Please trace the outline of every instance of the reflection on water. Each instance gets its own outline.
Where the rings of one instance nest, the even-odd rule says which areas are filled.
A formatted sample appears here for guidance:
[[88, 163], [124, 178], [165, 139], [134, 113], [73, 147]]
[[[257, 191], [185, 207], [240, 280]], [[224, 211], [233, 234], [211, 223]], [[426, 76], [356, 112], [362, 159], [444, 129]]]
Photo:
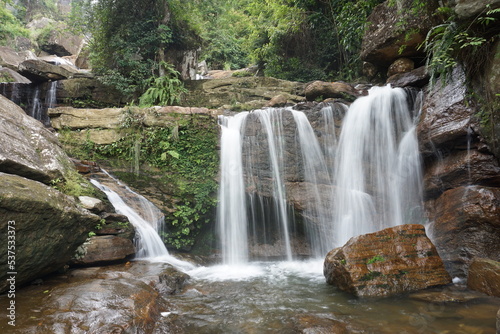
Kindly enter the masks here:
[[322, 271], [323, 260], [297, 262], [255, 262], [245, 266], [230, 267], [222, 265], [218, 266], [197, 268], [188, 272], [192, 277], [190, 284], [182, 294], [169, 298], [178, 308], [175, 312], [182, 315], [189, 333], [297, 333], [304, 315], [309, 316], [308, 327], [319, 329], [315, 322], [322, 324], [324, 319], [341, 322], [353, 333], [495, 333], [496, 312], [500, 306], [500, 300], [480, 294], [465, 292], [457, 285], [405, 296], [379, 299], [361, 299], [340, 291], [326, 284]]

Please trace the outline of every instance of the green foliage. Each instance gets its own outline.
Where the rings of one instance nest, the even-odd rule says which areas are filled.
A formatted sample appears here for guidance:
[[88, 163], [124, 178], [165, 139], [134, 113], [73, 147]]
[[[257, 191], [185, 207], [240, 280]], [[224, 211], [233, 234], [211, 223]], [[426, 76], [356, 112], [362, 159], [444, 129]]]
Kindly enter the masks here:
[[17, 37], [29, 37], [29, 32], [24, 26], [21, 21], [14, 16], [5, 6], [0, 6], [0, 45], [7, 45], [9, 42]]
[[438, 13], [442, 15], [449, 15], [448, 19], [444, 23], [432, 28], [427, 35], [423, 46], [427, 54], [427, 64], [431, 77], [431, 83], [435, 83], [438, 77], [443, 77], [442, 82], [444, 85], [452, 70], [460, 63], [465, 66], [469, 78], [480, 72], [482, 67], [486, 61], [483, 55], [489, 53], [484, 51], [497, 40], [499, 31], [498, 25], [494, 24], [498, 19], [500, 12], [498, 9], [492, 10], [488, 8], [486, 11], [475, 18], [470, 22], [458, 24], [451, 8], [438, 8]]
[[172, 105], [179, 102], [182, 94], [187, 92], [183, 85], [183, 84], [179, 77], [180, 73], [174, 69], [172, 65], [165, 62], [161, 62], [160, 65], [164, 70], [164, 75], [156, 78], [151, 78], [152, 83], [145, 93], [140, 97], [139, 101], [141, 106], [166, 105]]
[[[127, 135], [122, 139], [109, 145], [97, 145], [89, 140], [77, 142], [68, 130], [60, 132], [60, 139], [70, 151], [71, 154], [76, 153], [81, 159], [104, 160], [109, 161], [115, 159], [127, 162], [134, 166], [136, 158], [139, 166], [149, 166], [159, 171], [155, 180], [169, 189], [176, 209], [166, 214], [166, 233], [163, 238], [170, 247], [183, 248], [192, 246], [199, 232], [212, 216], [217, 202], [216, 197], [217, 183], [215, 179], [218, 171], [218, 155], [217, 151], [218, 135], [217, 127], [214, 120], [204, 115], [192, 115], [187, 119], [181, 118], [170, 127], [144, 127], [140, 116], [135, 112], [136, 108], [129, 108], [123, 122], [121, 130]], [[134, 182], [132, 178], [124, 182]], [[136, 178], [141, 179], [141, 173]], [[135, 151], [139, 146], [139, 152]]]
[[385, 261], [385, 258], [384, 257], [380, 255], [377, 255], [367, 261], [367, 264], [372, 264], [376, 262], [381, 262]]
[[151, 83], [151, 77], [161, 77], [161, 69], [158, 65], [165, 57], [165, 51], [172, 45], [184, 45], [188, 39], [185, 35], [194, 33], [185, 24], [174, 18], [170, 19], [170, 12], [169, 5], [173, 2], [165, 0], [132, 1], [128, 0], [100, 0], [90, 7], [89, 20], [90, 24], [89, 28], [92, 35], [90, 46], [91, 53], [90, 58], [94, 72], [99, 75], [102, 82], [107, 85], [113, 86], [125, 95], [137, 97], [142, 94]]

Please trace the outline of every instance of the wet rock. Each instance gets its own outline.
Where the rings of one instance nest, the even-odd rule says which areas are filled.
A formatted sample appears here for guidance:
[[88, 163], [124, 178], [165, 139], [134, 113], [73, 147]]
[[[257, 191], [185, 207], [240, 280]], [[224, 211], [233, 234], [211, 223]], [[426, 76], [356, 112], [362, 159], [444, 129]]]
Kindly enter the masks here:
[[66, 79], [71, 77], [79, 71], [75, 70], [74, 72], [67, 69], [69, 68], [51, 64], [39, 59], [30, 59], [22, 62], [19, 66], [19, 73], [34, 82], [42, 82], [46, 81]]
[[150, 286], [138, 280], [127, 278], [117, 278], [113, 279], [97, 279], [57, 286], [46, 296], [39, 313], [32, 312], [36, 318], [36, 323], [32, 320], [19, 324], [33, 333], [73, 333], [77, 334], [94, 333], [176, 333], [182, 332], [174, 323], [176, 317], [164, 318], [161, 313], [170, 311], [171, 306], [161, 295]]
[[369, 79], [367, 80], [372, 80], [378, 74], [378, 70], [376, 66], [369, 62], [363, 62], [363, 67], [362, 69], [363, 75], [367, 77]]
[[500, 297], [500, 262], [489, 259], [479, 258], [474, 258], [469, 268], [468, 274], [467, 285], [470, 289], [482, 292], [491, 296]]
[[82, 174], [87, 174], [91, 172], [96, 172], [100, 171], [100, 167], [98, 166], [96, 162], [85, 160], [80, 160], [72, 158], [70, 158], [78, 172]]
[[[388, 66], [396, 59], [402, 57], [418, 58], [422, 59], [425, 55], [423, 50], [417, 48], [425, 39], [427, 33], [436, 23], [436, 16], [432, 15], [435, 9], [438, 8], [438, 1], [434, 0], [425, 2], [425, 7], [417, 11], [407, 10], [413, 7], [413, 0], [403, 0], [405, 1], [391, 2], [387, 1], [375, 7], [368, 19], [368, 27], [366, 32], [363, 37], [361, 55], [362, 60], [373, 63], [377, 66]], [[398, 28], [399, 22], [404, 22], [404, 28]]]
[[0, 218], [0, 228], [6, 233], [2, 233], [2, 242], [7, 246], [7, 230], [15, 231], [15, 253], [16, 259], [14, 268], [7, 269], [7, 252], [0, 252], [0, 260], [2, 264], [0, 287], [0, 293], [8, 287], [5, 276], [8, 271], [17, 271], [16, 282], [18, 287], [37, 278], [57, 270], [67, 263], [78, 246], [84, 242], [88, 233], [99, 221], [99, 217], [82, 208], [70, 197], [63, 194], [58, 191], [39, 182], [34, 181], [15, 175], [0, 173]]
[[87, 196], [79, 196], [78, 199], [83, 208], [84, 208], [90, 211], [98, 214], [99, 213], [105, 210], [105, 206], [103, 202], [99, 199]]
[[135, 254], [135, 248], [131, 240], [117, 236], [111, 235], [107, 235], [103, 236], [91, 236], [84, 244], [80, 246], [76, 253], [75, 257], [72, 263], [86, 265], [91, 265], [114, 262], [127, 259], [131, 256]]
[[391, 76], [387, 79], [387, 83], [394, 87], [405, 87], [409, 86], [414, 87], [424, 87], [429, 81], [430, 77], [425, 66], [422, 66], [409, 72], [403, 73], [395, 74]]
[[45, 183], [49, 183], [53, 180], [59, 179], [64, 180], [74, 170], [71, 162], [60, 146], [57, 138], [38, 121], [26, 115], [22, 109], [6, 98], [0, 95], [0, 135], [2, 139], [2, 145], [0, 145], [0, 172], [10, 173], [22, 176]]
[[156, 287], [159, 292], [163, 294], [175, 294], [181, 292], [186, 284], [190, 277], [189, 275], [182, 272], [173, 267], [169, 267], [161, 272], [159, 276], [159, 281]]
[[314, 315], [304, 314], [294, 316], [295, 326], [299, 333], [310, 334], [345, 334], [349, 333], [346, 327], [346, 325], [339, 321], [325, 317], [321, 317]]
[[399, 58], [394, 61], [389, 67], [387, 74], [387, 78], [397, 74], [400, 74], [412, 71], [415, 67], [415, 65], [414, 61], [408, 58]]
[[499, 309], [496, 316], [496, 325], [497, 333], [500, 333], [500, 309]]
[[441, 82], [436, 83], [425, 98], [421, 117], [417, 129], [417, 134], [421, 153], [425, 156], [433, 156], [437, 149], [444, 147], [453, 147], [458, 142], [466, 142], [470, 127], [474, 125], [472, 117], [475, 111], [468, 102], [466, 96], [466, 91], [465, 78], [461, 69], [457, 68], [453, 71], [453, 76], [444, 87]]
[[476, 186], [465, 186], [446, 191], [435, 201], [429, 204], [429, 219], [432, 223], [429, 228], [428, 232], [432, 239], [450, 274], [454, 277], [466, 278], [469, 265], [474, 257], [479, 257], [495, 259], [500, 258], [500, 210], [500, 188]]
[[310, 101], [314, 101], [315, 99], [320, 98], [323, 100], [329, 98], [343, 98], [347, 97], [351, 99], [361, 95], [350, 85], [346, 83], [340, 82], [331, 82], [315, 81], [305, 86], [305, 93], [306, 99]]
[[463, 150], [459, 151], [454, 151], [449, 155], [441, 159], [437, 159], [428, 164], [425, 171], [424, 180], [424, 197], [428, 199], [432, 198], [436, 198], [443, 192], [450, 189], [473, 184], [479, 184], [500, 186], [500, 168], [496, 159], [493, 155], [482, 153], [476, 150]]
[[324, 273], [327, 283], [337, 286], [341, 290], [363, 297], [386, 296], [408, 292], [451, 283], [451, 279], [444, 267], [443, 263], [431, 241], [426, 237], [425, 228], [421, 225], [401, 225], [392, 228], [388, 228], [381, 231], [352, 238], [342, 247], [334, 249], [327, 254], [324, 264]]
[[442, 290], [430, 291], [425, 291], [414, 293], [409, 295], [409, 298], [420, 301], [439, 304], [444, 303], [465, 303], [474, 301], [480, 299], [485, 296], [481, 294], [476, 292], [466, 290], [450, 289], [440, 289]]

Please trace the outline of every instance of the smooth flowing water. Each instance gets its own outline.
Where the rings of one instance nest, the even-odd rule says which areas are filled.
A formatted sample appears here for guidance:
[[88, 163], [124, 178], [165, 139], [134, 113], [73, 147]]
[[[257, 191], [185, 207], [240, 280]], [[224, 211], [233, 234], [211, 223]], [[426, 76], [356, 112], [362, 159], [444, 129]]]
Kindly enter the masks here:
[[[421, 164], [415, 132], [415, 113], [409, 106], [409, 96], [402, 88], [372, 87], [368, 96], [359, 98], [348, 108], [338, 140], [333, 108], [329, 105], [321, 109], [322, 117], [313, 121], [308, 118], [311, 112], [295, 110], [291, 108], [267, 108], [221, 118], [222, 135], [221, 140], [221, 178], [219, 199], [218, 224], [224, 263], [242, 264], [250, 260], [249, 250], [259, 234], [268, 237], [273, 234], [279, 234], [285, 258], [291, 261], [295, 255], [292, 249], [292, 233], [296, 228], [294, 219], [295, 213], [288, 201], [291, 196], [299, 203], [305, 231], [309, 241], [310, 255], [320, 258], [335, 247], [341, 246], [352, 237], [389, 227], [409, 223], [423, 223], [422, 206], [422, 181]], [[267, 240], [260, 245], [266, 245], [272, 243]]]
[[155, 205], [139, 194], [135, 192], [105, 171], [98, 180], [94, 178], [89, 181], [105, 193], [117, 213], [125, 215], [136, 230], [135, 243], [137, 259], [144, 259], [161, 262], [167, 262], [181, 269], [190, 269], [195, 267], [191, 264], [180, 260], [169, 254], [169, 253], [159, 234], [163, 231], [164, 225], [164, 215]]

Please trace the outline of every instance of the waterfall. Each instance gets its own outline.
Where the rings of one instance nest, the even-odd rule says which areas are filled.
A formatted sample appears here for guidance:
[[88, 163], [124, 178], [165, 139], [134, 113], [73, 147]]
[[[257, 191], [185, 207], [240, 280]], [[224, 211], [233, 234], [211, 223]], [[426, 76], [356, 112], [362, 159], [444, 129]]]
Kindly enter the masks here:
[[[299, 196], [302, 218], [312, 255], [320, 257], [333, 248], [344, 244], [351, 237], [406, 223], [422, 223], [422, 183], [421, 164], [415, 132], [414, 113], [407, 104], [410, 97], [402, 88], [373, 87], [367, 96], [359, 98], [350, 106], [344, 118], [340, 135], [337, 140], [335, 119], [345, 112], [344, 106], [325, 106], [319, 111], [300, 111], [289, 108], [267, 108], [221, 117], [221, 178], [219, 194], [218, 223], [222, 254], [225, 265], [248, 262], [251, 245], [260, 249], [269, 248], [275, 235], [280, 235], [283, 253], [289, 261], [293, 258], [291, 233], [294, 228], [294, 213], [287, 196]], [[299, 192], [289, 187], [297, 187], [297, 180], [300, 184]]]
[[105, 177], [101, 177], [99, 181], [94, 178], [90, 180], [97, 188], [104, 192], [115, 209], [117, 213], [125, 215], [136, 229], [136, 237], [135, 241], [136, 249], [136, 256], [140, 258], [156, 257], [168, 255], [168, 252], [158, 233], [162, 233], [164, 218], [162, 212], [152, 203], [142, 196], [138, 194], [103, 170]]
[[47, 91], [45, 99], [45, 104], [47, 109], [55, 107], [57, 99], [57, 91], [58, 81], [51, 81], [49, 84], [49, 88]]
[[387, 87], [372, 87], [368, 96], [357, 99], [350, 107], [343, 124], [336, 160], [335, 184], [336, 188], [334, 206], [334, 228], [338, 247], [354, 236], [372, 232], [388, 227], [418, 221], [421, 202], [420, 186], [422, 182], [421, 178], [419, 154], [412, 114], [408, 107], [407, 96], [403, 89]]
[[217, 221], [221, 243], [221, 247], [225, 264], [232, 264], [245, 263], [248, 259], [247, 228], [248, 222], [246, 213], [245, 190], [243, 178], [243, 171], [241, 146], [241, 129], [248, 113], [241, 113], [236, 116], [231, 118], [221, 118], [221, 178], [219, 190], [219, 202], [217, 216]]

